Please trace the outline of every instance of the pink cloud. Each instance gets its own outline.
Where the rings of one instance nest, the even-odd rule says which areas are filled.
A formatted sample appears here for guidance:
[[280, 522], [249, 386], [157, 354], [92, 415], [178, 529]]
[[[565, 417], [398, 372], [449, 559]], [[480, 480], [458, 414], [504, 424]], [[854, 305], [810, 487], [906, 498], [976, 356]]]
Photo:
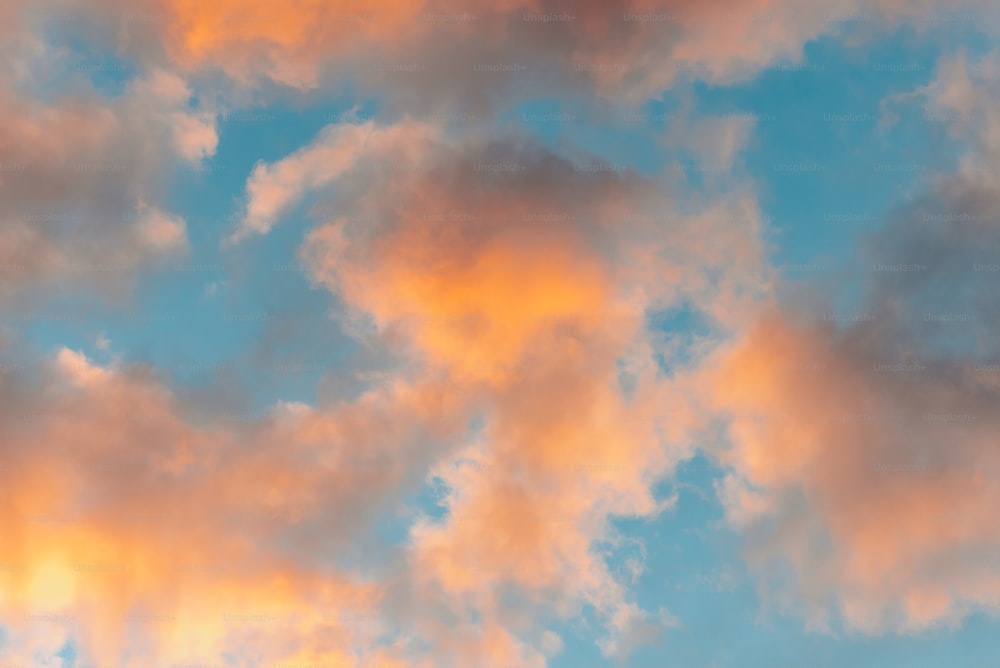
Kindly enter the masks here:
[[916, 101], [965, 145], [965, 152], [955, 172], [933, 174], [924, 193], [900, 205], [881, 230], [866, 241], [861, 258], [871, 268], [857, 316], [843, 320], [816, 307], [770, 305], [741, 339], [704, 369], [710, 413], [729, 418], [729, 444], [718, 455], [731, 472], [719, 488], [731, 524], [746, 534], [749, 563], [761, 574], [762, 588], [778, 602], [803, 613], [817, 627], [842, 622], [848, 629], [867, 633], [920, 631], [941, 624], [956, 624], [972, 612], [1000, 613], [1000, 524], [992, 510], [1000, 500], [1000, 454], [996, 449], [998, 389], [994, 274], [977, 269], [1000, 251], [1000, 188], [988, 175], [997, 158], [990, 105], [998, 73], [992, 56], [973, 69], [962, 56], [943, 58], [933, 83], [905, 99]]

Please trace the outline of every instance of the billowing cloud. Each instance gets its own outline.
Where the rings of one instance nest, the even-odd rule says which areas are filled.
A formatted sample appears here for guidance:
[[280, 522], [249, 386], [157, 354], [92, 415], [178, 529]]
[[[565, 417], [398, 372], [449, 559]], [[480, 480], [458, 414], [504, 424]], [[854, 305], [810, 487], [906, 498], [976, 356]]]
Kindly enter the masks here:
[[[440, 611], [419, 624], [451, 662], [468, 663], [494, 633], [542, 646], [532, 619], [563, 619], [589, 606], [604, 619], [608, 634], [602, 648], [609, 654], [628, 652], [628, 645], [661, 622], [658, 611], [642, 611], [630, 602], [626, 584], [611, 572], [600, 544], [616, 544], [611, 516], [654, 516], [671, 504], [652, 495], [652, 485], [689, 452], [681, 437], [690, 427], [685, 398], [657, 363], [646, 319], [647, 311], [691, 304], [720, 326], [762, 287], [760, 223], [753, 198], [733, 192], [685, 217], [670, 215], [669, 183], [646, 178], [581, 152], [555, 153], [517, 136], [477, 141], [447, 138], [408, 124], [394, 130], [369, 123], [327, 127], [313, 144], [276, 163], [257, 165], [247, 184], [247, 212], [288, 210], [311, 189], [316, 200], [310, 214], [322, 221], [305, 239], [301, 252], [308, 273], [340, 299], [359, 324], [354, 330], [404, 349], [414, 374], [448, 380], [480, 423], [467, 446], [442, 459], [427, 475], [444, 490], [442, 519], [423, 518], [411, 529], [409, 592], [427, 608]], [[521, 651], [509, 644], [494, 660], [515, 660]], [[441, 625], [440, 618], [483, 620], [479, 624]]]
[[[216, 64], [245, 80], [264, 74], [292, 86], [312, 86], [322, 79], [323, 69], [362, 76], [362, 85], [398, 89], [409, 104], [434, 105], [434, 98], [457, 98], [480, 105], [499, 102], [512, 91], [540, 92], [554, 84], [563, 88], [590, 87], [605, 96], [639, 101], [656, 95], [678, 79], [699, 78], [723, 84], [747, 78], [776, 63], [800, 61], [805, 43], [835, 30], [854, 17], [890, 23], [916, 18], [906, 3], [854, 0], [832, 3], [809, 0], [773, 0], [751, 3], [724, 0], [702, 3], [679, 0], [617, 0], [613, 2], [566, 3], [548, 0], [498, 0], [459, 11], [452, 4], [426, 0], [409, 0], [397, 3], [320, 3], [304, 0], [277, 12], [273, 4], [217, 3], [208, 8], [200, 3], [175, 2], [166, 4], [166, 49], [176, 61], [188, 65]], [[964, 8], [988, 7], [977, 0]], [[943, 15], [948, 7], [929, 9]]]
[[4, 417], [1, 437], [4, 487], [0, 620], [9, 629], [4, 659], [31, 662], [72, 642], [81, 656], [98, 663], [138, 661], [147, 665], [219, 662], [224, 652], [252, 662], [309, 661], [357, 666], [365, 651], [374, 650], [382, 619], [378, 613], [384, 586], [317, 557], [360, 533], [377, 509], [417, 482], [437, 448], [456, 435], [462, 413], [450, 409], [456, 399], [446, 386], [389, 384], [348, 403], [321, 409], [278, 404], [267, 418], [244, 424], [217, 417], [209, 421], [194, 418], [182, 400], [145, 369], [98, 365], [79, 353], [64, 348], [37, 373], [4, 371], [0, 381]]
[[[40, 374], [3, 375], [3, 410], [22, 417], [2, 422], [4, 512], [8, 587], [0, 606], [15, 658], [54, 653], [70, 640], [88, 660], [118, 662], [139, 655], [155, 665], [217, 661], [225, 653], [250, 662], [310, 661], [349, 665], [443, 666], [507, 663], [542, 666], [562, 645], [550, 626], [592, 609], [603, 626], [602, 651], [621, 657], [672, 619], [665, 610], [642, 610], [633, 602], [628, 579], [608, 563], [622, 541], [610, 523], [614, 516], [655, 517], [673, 504], [652, 489], [691, 449], [684, 439], [696, 417], [660, 362], [646, 312], [690, 304], [718, 327], [761, 286], [760, 221], [753, 198], [744, 192], [722, 193], [710, 205], [695, 201], [683, 217], [671, 215], [670, 186], [570, 149], [561, 155], [516, 135], [485, 141], [447, 137], [416, 122], [397, 125], [347, 124], [329, 127], [312, 144], [273, 164], [259, 163], [248, 179], [246, 215], [234, 240], [265, 234], [307, 196], [317, 223], [302, 242], [301, 255], [308, 276], [339, 300], [355, 337], [374, 340], [395, 354], [394, 364], [352, 399], [327, 405], [277, 404], [267, 417], [242, 423], [188, 402], [146, 369], [97, 363], [72, 350], [62, 349]], [[140, 230], [149, 243], [170, 245], [183, 227], [170, 215], [147, 208]], [[440, 517], [417, 515], [399, 504], [422, 487], [440, 490]], [[379, 542], [374, 528], [394, 517], [406, 526], [405, 538], [391, 546]], [[386, 563], [361, 559], [353, 541], [377, 542]]]
[[[252, 85], [268, 79], [297, 88], [314, 88], [333, 78], [348, 78], [367, 90], [388, 94], [414, 113], [456, 102], [482, 109], [518, 96], [564, 90], [594, 90], [604, 97], [635, 102], [654, 97], [676, 81], [693, 78], [725, 84], [746, 79], [775, 64], [799, 62], [807, 42], [842, 29], [854, 19], [868, 25], [944, 20], [949, 11], [988, 13], [989, 2], [968, 0], [955, 7], [923, 2], [922, 11], [897, 0], [768, 0], [759, 2], [666, 0], [625, 0], [566, 3], [553, 0], [494, 0], [465, 9], [437, 0], [405, 0], [398, 2], [324, 2], [297, 0], [285, 4], [228, 0], [208, 4], [185, 0], [148, 0], [139, 4], [105, 0], [98, 3], [61, 4], [56, 7], [65, 14], [77, 11], [116, 27], [116, 47], [124, 53], [191, 72], [221, 70], [238, 82]], [[44, 4], [31, 12], [44, 21]]]
[[[606, 657], [619, 659], [674, 621], [667, 609], [641, 609], [629, 586], [643, 564], [614, 567], [627, 546], [614, 518], [656, 518], [675, 502], [655, 491], [710, 428], [725, 423], [730, 442], [712, 451], [729, 470], [719, 488], [729, 521], [747, 537], [748, 557], [771, 593], [821, 626], [833, 616], [863, 631], [920, 629], [1000, 606], [1000, 527], [988, 511], [998, 502], [996, 305], [991, 297], [998, 249], [996, 63], [946, 59], [937, 80], [915, 94], [967, 150], [955, 173], [936, 177], [865, 249], [873, 273], [859, 317], [846, 326], [772, 301], [757, 199], [737, 175], [752, 123], [739, 117], [678, 123], [662, 137], [720, 176], [689, 187], [682, 170], [651, 177], [563, 142], [551, 149], [508, 128], [464, 136], [423, 121], [428, 109], [459, 104], [481, 109], [569, 91], [639, 103], [686, 77], [721, 83], [745, 80], [773, 64], [798, 61], [807, 42], [859, 17], [893, 24], [914, 18], [902, 2], [784, 0], [692, 2], [501, 0], [461, 12], [431, 0], [379, 3], [96, 0], [0, 10], [36, 30], [53, 10], [90, 19], [80, 33], [104, 47], [112, 24], [115, 54], [139, 65], [111, 98], [84, 77], [72, 77], [75, 93], [54, 94], [31, 76], [37, 61], [62, 58], [33, 36], [3, 43], [17, 57], [0, 79], [1, 298], [22, 297], [36, 287], [115, 275], [186, 250], [188, 224], [163, 204], [164, 177], [178, 164], [196, 168], [217, 149], [216, 119], [202, 83], [221, 73], [253, 93], [262, 81], [308, 89], [336, 81], [379, 94], [399, 122], [336, 123], [284, 159], [257, 162], [245, 185], [245, 208], [227, 243], [255, 243], [301, 207], [312, 222], [298, 253], [312, 286], [327, 291], [347, 333], [391, 356], [353, 400], [275, 404], [267, 417], [241, 422], [190, 401], [148, 369], [100, 363], [63, 348], [34, 376], [0, 368], [1, 614], [8, 658], [30, 664], [71, 642], [88, 661], [142, 665], [220, 662], [406, 666], [543, 665], [564, 646], [554, 627], [580, 617], [596, 620], [595, 638]], [[703, 322], [705, 334], [671, 337], [671, 316]]]
[[772, 309], [712, 368], [712, 410], [731, 418], [731, 446], [720, 455], [733, 471], [720, 488], [731, 523], [747, 532], [749, 561], [762, 572], [762, 586], [791, 607], [803, 609], [813, 623], [823, 625], [839, 620], [853, 631], [921, 630], [936, 624], [953, 624], [974, 611], [1000, 612], [1000, 526], [993, 511], [1000, 497], [1000, 454], [996, 439], [1000, 429], [995, 407], [1000, 406], [1000, 353], [995, 334], [999, 321], [995, 295], [1000, 249], [1000, 190], [989, 175], [997, 166], [994, 110], [998, 72], [993, 57], [972, 66], [962, 56], [942, 59], [936, 79], [917, 96], [925, 100], [928, 117], [940, 120], [969, 147], [956, 173], [934, 175], [924, 193], [900, 206], [884, 229], [869, 241], [864, 254], [867, 296], [852, 316], [816, 308], [804, 312]]

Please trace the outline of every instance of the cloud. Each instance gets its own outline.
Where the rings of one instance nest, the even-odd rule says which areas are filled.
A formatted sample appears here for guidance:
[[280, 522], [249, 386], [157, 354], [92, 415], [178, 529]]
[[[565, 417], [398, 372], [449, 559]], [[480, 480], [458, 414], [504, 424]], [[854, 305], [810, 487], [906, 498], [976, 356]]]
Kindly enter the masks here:
[[843, 320], [821, 306], [795, 308], [772, 305], [738, 343], [718, 358], [707, 373], [711, 412], [728, 417], [731, 445], [719, 454], [732, 471], [719, 488], [730, 522], [746, 534], [749, 563], [760, 573], [762, 588], [782, 604], [803, 612], [814, 626], [840, 624], [865, 633], [917, 631], [941, 624], [956, 624], [971, 612], [1000, 612], [1000, 525], [991, 511], [1000, 496], [1000, 453], [996, 448], [1000, 350], [994, 334], [1000, 321], [995, 303], [996, 259], [1000, 254], [1000, 190], [989, 175], [997, 167], [992, 106], [999, 75], [992, 56], [973, 67], [961, 56], [942, 59], [935, 80], [917, 96], [968, 148], [955, 172], [933, 175], [923, 193], [900, 205], [883, 228], [865, 243], [866, 295], [855, 316]]
[[[352, 123], [330, 126], [309, 146], [273, 163], [258, 163], [246, 184], [246, 212], [230, 241], [265, 234], [305, 198], [318, 222], [300, 249], [311, 280], [339, 300], [357, 329], [394, 353], [396, 365], [350, 401], [327, 405], [277, 404], [268, 416], [243, 423], [187, 401], [147, 369], [97, 364], [78, 351], [60, 350], [37, 377], [0, 376], [3, 461], [0, 483], [8, 493], [1, 550], [8, 559], [0, 618], [10, 629], [9, 656], [28, 663], [71, 642], [90, 660], [113, 663], [139, 655], [155, 664], [217, 661], [226, 653], [244, 661], [314, 661], [411, 665], [473, 665], [484, 662], [541, 665], [562, 646], [544, 623], [567, 619], [589, 606], [602, 621], [604, 652], [621, 657], [668, 618], [639, 608], [606, 557], [622, 543], [610, 520], [616, 516], [654, 517], [673, 505], [652, 489], [690, 449], [681, 439], [690, 418], [682, 392], [659, 366], [646, 311], [696, 305], [720, 329], [760, 283], [762, 251], [756, 202], [748, 192], [714, 193], [712, 202], [692, 201], [675, 217], [667, 180], [646, 178], [573, 148], [557, 153], [516, 135], [464, 141], [412, 120], [396, 124]], [[83, 83], [78, 94], [45, 99], [21, 77], [8, 81], [4, 101], [11, 112], [4, 178], [0, 250], [31, 270], [14, 272], [6, 286], [15, 297], [51, 281], [88, 279], [88, 267], [109, 266], [130, 270], [186, 249], [186, 221], [160, 207], [163, 172], [180, 164], [196, 167], [218, 147], [213, 115], [173, 70], [151, 68], [128, 82], [121, 96], [108, 100]], [[179, 14], [165, 13], [171, 67], [220, 65], [236, 77], [243, 64], [295, 85], [316, 27], [328, 19], [329, 5], [306, 5], [287, 28], [253, 4], [235, 24], [228, 4], [212, 9], [178, 2]], [[441, 486], [443, 518], [410, 521], [406, 542], [382, 564], [345, 565], [384, 519], [423, 484]], [[470, 576], [467, 558], [481, 563], [478, 575]], [[473, 75], [484, 91], [496, 82]]]
[[570, 148], [560, 155], [518, 135], [468, 140], [422, 131], [407, 123], [395, 130], [367, 123], [327, 127], [312, 144], [275, 163], [257, 165], [247, 184], [247, 211], [287, 212], [310, 190], [315, 201], [309, 214], [320, 222], [306, 237], [300, 252], [308, 275], [340, 300], [358, 335], [402, 351], [401, 372], [448, 383], [474, 424], [465, 447], [442, 453], [426, 479], [442, 489], [443, 518], [421, 518], [411, 527], [405, 599], [426, 612], [416, 626], [435, 649], [438, 662], [464, 664], [475, 659], [541, 661], [524, 648], [552, 645], [532, 620], [565, 619], [589, 606], [602, 618], [608, 636], [601, 647], [619, 656], [650, 635], [659, 618], [631, 603], [627, 585], [613, 574], [599, 545], [619, 544], [610, 519], [615, 516], [655, 517], [673, 502], [653, 495], [652, 485], [690, 452], [680, 437], [690, 426], [684, 391], [658, 367], [646, 312], [689, 304], [723, 329], [763, 282], [759, 216], [753, 199], [743, 192], [722, 193], [709, 204], [692, 202], [691, 214], [672, 217], [668, 186]]
[[229, 240], [235, 242], [251, 234], [266, 234], [281, 214], [286, 213], [290, 205], [309, 192], [330, 184], [358, 162], [369, 157], [383, 158], [390, 155], [395, 160], [405, 160], [410, 146], [427, 139], [432, 133], [432, 129], [424, 124], [414, 123], [377, 127], [371, 122], [359, 124], [329, 125], [315, 142], [273, 165], [261, 162], [256, 165], [246, 185], [247, 199], [245, 215]]
[[37, 91], [10, 77], [0, 77], [0, 115], [4, 120], [0, 145], [0, 189], [4, 193], [0, 207], [0, 299], [21, 300], [41, 289], [57, 289], [65, 281], [93, 287], [124, 286], [127, 278], [140, 264], [175, 258], [187, 248], [185, 221], [157, 207], [168, 173], [182, 163], [194, 165], [215, 152], [216, 140], [213, 115], [189, 107], [190, 91], [180, 77], [164, 72], [154, 72], [131, 82], [122, 97], [109, 101], [88, 88], [47, 100]]
[[[5, 418], [0, 433], [0, 481], [4, 488], [0, 621], [9, 629], [4, 658], [30, 662], [72, 643], [87, 661], [114, 662], [136, 655], [154, 665], [219, 661], [223, 653], [249, 662], [314, 661], [366, 666], [377, 657], [387, 665], [476, 665], [485, 661], [509, 661], [542, 666], [544, 655], [558, 650], [550, 633], [537, 632], [479, 599], [483, 622], [446, 623], [464, 610], [462, 589], [438, 586], [441, 575], [464, 565], [455, 558], [469, 549], [487, 557], [465, 539], [492, 536], [498, 551], [479, 566], [479, 576], [496, 585], [536, 586], [509, 562], [522, 546], [531, 561], [561, 554], [588, 566], [583, 576], [556, 564], [537, 575], [560, 591], [575, 587], [593, 589], [598, 609], [612, 612], [611, 626], [625, 634], [646, 615], [620, 599], [625, 595], [586, 544], [609, 510], [634, 513], [634, 501], [602, 497], [608, 508], [592, 509], [585, 492], [621, 488], [627, 498], [649, 496], [634, 487], [637, 464], [578, 466], [554, 461], [532, 474], [539, 483], [544, 476], [574, 497], [524, 486], [521, 506], [490, 475], [467, 487], [455, 477], [471, 475], [449, 457], [475, 414], [465, 387], [437, 380], [408, 385], [396, 377], [372, 387], [356, 400], [320, 408], [280, 403], [265, 417], [242, 424], [222, 415], [200, 417], [145, 367], [100, 366], [79, 352], [62, 348], [35, 373], [3, 371], [0, 382]], [[366, 533], [432, 470], [439, 470], [454, 497], [474, 495], [514, 523], [461, 531], [427, 522], [417, 523], [399, 569], [372, 564], [342, 565], [352, 540]], [[478, 504], [455, 500], [449, 503], [455, 516], [483, 523]], [[658, 460], [660, 446], [649, 441], [629, 446]], [[503, 458], [488, 453], [494, 472], [508, 479]], [[618, 414], [608, 414], [599, 426], [613, 434]], [[487, 596], [484, 582], [473, 583], [476, 598]], [[547, 509], [530, 503], [547, 499], [561, 505]], [[513, 427], [501, 416], [489, 430]], [[540, 414], [539, 431], [556, 427]], [[618, 441], [605, 445], [605, 456], [612, 456]], [[612, 411], [621, 402], [606, 392]], [[638, 511], [654, 511], [651, 499]], [[538, 532], [521, 531], [536, 522]]]
[[[824, 35], [845, 32], [853, 20], [887, 26], [945, 16], [950, 11], [988, 12], [989, 2], [969, 0], [956, 7], [925, 3], [920, 13], [907, 3], [883, 0], [843, 0], [832, 4], [815, 0], [764, 0], [759, 2], [666, 0], [622, 0], [568, 4], [549, 0], [496, 0], [463, 10], [436, 0], [406, 0], [402, 2], [322, 2], [295, 0], [286, 5], [222, 0], [211, 5], [183, 0], [151, 0], [127, 7], [117, 0], [58, 7], [61, 12], [86, 11], [90, 17], [117, 28], [118, 49], [146, 62], [174, 67], [190, 73], [220, 71], [246, 87], [272, 81], [299, 89], [317, 88], [332, 80], [349, 79], [367, 91], [386, 94], [413, 114], [455, 104], [485, 110], [508, 100], [558, 91], [596, 91], [601, 97], [634, 103], [655, 97], [679, 80], [696, 79], [723, 84], [746, 80], [775, 64], [800, 62], [805, 44]], [[44, 6], [32, 12], [44, 17]]]
[[321, 661], [353, 666], [364, 651], [377, 649], [376, 637], [385, 624], [380, 612], [383, 584], [318, 558], [334, 545], [343, 545], [372, 521], [373, 513], [418, 481], [427, 459], [456, 432], [461, 414], [449, 410], [448, 388], [394, 384], [372, 389], [355, 402], [320, 409], [280, 404], [265, 418], [242, 424], [222, 416], [196, 420], [180, 398], [145, 369], [98, 365], [78, 352], [63, 348], [36, 373], [4, 371], [0, 379], [4, 418], [0, 441], [4, 490], [0, 618], [9, 630], [4, 658], [34, 663], [37, 650], [52, 654], [70, 640], [87, 660], [114, 663], [138, 655], [151, 665], [220, 661], [224, 651], [245, 661]]

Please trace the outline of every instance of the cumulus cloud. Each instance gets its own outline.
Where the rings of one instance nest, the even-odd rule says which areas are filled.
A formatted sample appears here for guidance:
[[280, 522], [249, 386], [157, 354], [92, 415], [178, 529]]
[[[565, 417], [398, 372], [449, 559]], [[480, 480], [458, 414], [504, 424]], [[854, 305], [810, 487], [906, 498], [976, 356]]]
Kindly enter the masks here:
[[[411, 528], [409, 595], [437, 613], [420, 624], [442, 654], [460, 665], [484, 650], [488, 637], [506, 637], [493, 660], [529, 659], [518, 646], [551, 646], [530, 619], [566, 618], [590, 606], [605, 620], [607, 653], [623, 653], [660, 623], [631, 602], [626, 584], [613, 575], [597, 544], [617, 541], [609, 518], [619, 515], [653, 517], [672, 502], [654, 497], [651, 486], [689, 453], [681, 437], [689, 426], [684, 394], [658, 366], [645, 318], [648, 311], [690, 304], [722, 328], [763, 285], [759, 216], [753, 198], [742, 192], [724, 193], [685, 216], [672, 216], [668, 182], [643, 177], [571, 148], [560, 155], [518, 135], [474, 140], [446, 137], [407, 123], [395, 129], [365, 123], [329, 127], [310, 145], [276, 163], [257, 165], [247, 184], [247, 211], [285, 212], [312, 189], [316, 200], [310, 214], [319, 220], [300, 250], [308, 274], [342, 301], [349, 315], [366, 324], [354, 330], [405, 350], [406, 366], [419, 376], [447, 379], [482, 426], [472, 431], [468, 445], [441, 458], [428, 477], [444, 489], [444, 519], [423, 518]], [[441, 618], [483, 621], [441, 626]]]
[[0, 619], [9, 629], [4, 659], [33, 662], [39, 650], [53, 654], [70, 640], [89, 661], [117, 663], [127, 656], [143, 656], [149, 665], [219, 661], [224, 651], [247, 661], [322, 661], [354, 666], [365, 650], [373, 648], [383, 619], [378, 613], [384, 585], [315, 558], [369, 522], [372, 512], [418, 479], [427, 459], [459, 429], [461, 413], [448, 409], [454, 398], [447, 386], [389, 384], [352, 402], [322, 409], [278, 404], [268, 417], [246, 424], [216, 416], [209, 421], [193, 418], [184, 401], [145, 369], [98, 365], [78, 352], [63, 348], [36, 373], [5, 371], [0, 375], [4, 419], [0, 441], [4, 490]]
[[712, 410], [730, 417], [731, 446], [720, 455], [732, 472], [719, 488], [731, 523], [746, 533], [750, 563], [759, 570], [763, 589], [821, 626], [838, 623], [865, 632], [922, 630], [937, 624], [953, 624], [974, 611], [1000, 612], [1000, 527], [992, 510], [1000, 497], [1000, 451], [996, 446], [1000, 349], [997, 345], [996, 259], [1000, 254], [1000, 192], [990, 175], [997, 167], [992, 114], [998, 75], [992, 56], [973, 67], [961, 56], [942, 59], [935, 80], [916, 96], [969, 147], [956, 172], [933, 175], [925, 192], [900, 206], [864, 247], [867, 295], [853, 316], [846, 319], [824, 309], [771, 308], [737, 345], [720, 357], [708, 376]]

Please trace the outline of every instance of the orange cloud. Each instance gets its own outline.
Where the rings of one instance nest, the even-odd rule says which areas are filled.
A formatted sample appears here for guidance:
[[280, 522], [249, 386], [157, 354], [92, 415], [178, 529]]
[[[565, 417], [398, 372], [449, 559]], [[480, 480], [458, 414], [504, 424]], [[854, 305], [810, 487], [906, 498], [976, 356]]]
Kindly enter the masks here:
[[[678, 80], [696, 78], [721, 83], [744, 80], [777, 63], [798, 62], [807, 41], [840, 30], [854, 17], [879, 18], [888, 25], [921, 19], [907, 3], [894, 0], [844, 0], [834, 3], [817, 0], [777, 0], [692, 2], [688, 0], [624, 0], [565, 3], [548, 0], [493, 0], [463, 9], [439, 0], [402, 0], [393, 2], [294, 0], [288, 2], [223, 0], [208, 4], [190, 0], [148, 0], [138, 4], [106, 0], [99, 3], [57, 5], [60, 11], [83, 11], [117, 27], [118, 49], [153, 62], [167, 62], [188, 72], [220, 69], [241, 83], [252, 84], [268, 79], [299, 88], [316, 88], [329, 76], [348, 78], [404, 103], [413, 113], [453, 102], [483, 107], [498, 103], [514, 92], [588, 88], [604, 96], [636, 102], [653, 97]], [[989, 12], [987, 0], [965, 0], [957, 10]], [[516, 69], [473, 70], [473, 66], [520, 66]], [[39, 5], [29, 13], [43, 17], [48, 5]]]
[[[739, 197], [680, 221], [651, 213], [668, 208], [655, 184], [633, 173], [586, 169], [593, 156], [563, 157], [521, 140], [462, 143], [435, 137], [413, 143], [401, 168], [378, 170], [379, 150], [361, 151], [353, 168], [339, 169], [328, 201], [321, 198], [313, 213], [334, 219], [310, 232], [300, 253], [315, 280], [335, 293], [378, 336], [407, 349], [414, 373], [448, 379], [481, 422], [468, 446], [440, 459], [430, 478], [445, 488], [445, 519], [419, 521], [411, 531], [410, 567], [413, 595], [427, 607], [461, 619], [482, 619], [475, 628], [438, 627], [428, 620], [423, 632], [448, 648], [447, 636], [503, 631], [541, 646], [539, 619], [566, 617], [592, 605], [607, 623], [606, 653], [627, 652], [629, 643], [659, 621], [629, 602], [626, 584], [610, 571], [597, 542], [613, 540], [610, 516], [654, 516], [671, 505], [671, 499], [656, 499], [650, 487], [689, 452], [681, 436], [699, 420], [680, 388], [657, 366], [645, 319], [647, 310], [696, 299], [710, 318], [757, 289], [760, 276], [753, 203]], [[290, 165], [307, 164], [301, 156], [320, 151], [352, 129], [324, 130], [315, 144], [289, 157]], [[279, 174], [287, 168], [282, 162], [258, 168], [261, 175]], [[509, 610], [504, 591], [516, 591], [522, 606]], [[705, 230], [705, 234], [685, 234], [685, 224]], [[299, 183], [313, 183], [314, 174], [303, 174]]]
[[[596, 156], [554, 153], [515, 136], [468, 144], [406, 121], [397, 125], [351, 124], [330, 127], [309, 147], [273, 164], [259, 164], [247, 182], [247, 213], [232, 240], [265, 233], [306, 193], [318, 197], [314, 213], [322, 220], [301, 249], [311, 275], [405, 361], [354, 402], [330, 407], [279, 405], [267, 419], [244, 426], [217, 417], [195, 421], [171, 390], [142, 370], [100, 366], [70, 350], [59, 353], [40, 389], [3, 378], [4, 405], [27, 409], [30, 420], [4, 420], [2, 484], [7, 491], [0, 551], [11, 558], [0, 613], [12, 629], [11, 658], [29, 662], [38, 648], [54, 654], [71, 635], [88, 660], [114, 663], [138, 655], [147, 663], [214, 662], [226, 651], [248, 661], [329, 661], [348, 664], [475, 665], [482, 662], [540, 665], [562, 644], [543, 624], [593, 606], [605, 622], [607, 654], [620, 654], [657, 619], [630, 602], [626, 582], [610, 570], [597, 543], [616, 541], [611, 516], [654, 516], [672, 503], [654, 496], [651, 486], [691, 451], [682, 437], [693, 419], [680, 390], [658, 365], [646, 311], [695, 303], [719, 326], [759, 286], [761, 254], [756, 205], [744, 192], [724, 196], [684, 218], [663, 216], [675, 208], [659, 181], [596, 165]], [[103, 177], [56, 178], [52, 165], [86, 147], [103, 164], [126, 164], [136, 221], [98, 231], [136, 241], [95, 257], [131, 260], [184, 245], [184, 222], [139, 198], [163, 165], [142, 159], [163, 154], [196, 164], [217, 147], [212, 115], [189, 107], [188, 85], [172, 74], [154, 72], [135, 80], [116, 107], [81, 102], [79, 117], [63, 108], [23, 116], [10, 153], [31, 160], [30, 176], [13, 175], [19, 193], [48, 192], [61, 206], [93, 200]], [[386, 23], [360, 30], [342, 26], [328, 3], [304, 3], [275, 17], [272, 4], [178, 4], [162, 5], [167, 51], [182, 67], [218, 66], [241, 78], [258, 71], [283, 82], [307, 86], [350, 34], [367, 47], [389, 45], [425, 6], [399, 6]], [[445, 485], [446, 518], [416, 522], [401, 560], [375, 579], [334, 566], [349, 542], [424, 478]], [[517, 13], [549, 8], [512, 2], [489, 9], [535, 46], [525, 53], [551, 55], [581, 78], [619, 85], [604, 69], [573, 69], [575, 44], [646, 30], [631, 25], [606, 30], [597, 4], [582, 5], [580, 20], [541, 40]], [[67, 240], [7, 226], [1, 252], [59, 258]], [[484, 63], [511, 54], [502, 29], [472, 30], [452, 28]], [[429, 20], [413, 39], [418, 47], [439, 43]], [[480, 91], [498, 88], [490, 77], [462, 72]], [[429, 54], [430, 59], [471, 62], [450, 51]], [[13, 207], [17, 215], [41, 201], [34, 195]], [[409, 36], [386, 57], [400, 58], [412, 42]], [[22, 138], [35, 136], [43, 150], [30, 152]], [[392, 642], [374, 637], [395, 630]]]
[[184, 418], [182, 404], [168, 389], [142, 371], [98, 366], [78, 353], [63, 349], [51, 363], [43, 387], [33, 388], [9, 373], [0, 379], [5, 414], [0, 439], [0, 481], [5, 491], [2, 508], [0, 621], [11, 631], [4, 659], [32, 662], [35, 651], [56, 651], [71, 637], [85, 660], [110, 664], [141, 655], [144, 665], [218, 662], [223, 651], [255, 661], [321, 660], [339, 665], [359, 665], [364, 652], [373, 650], [385, 622], [381, 612], [384, 584], [314, 561], [315, 553], [355, 536], [379, 506], [417, 481], [435, 447], [425, 447], [422, 435], [445, 444], [461, 414], [448, 408], [448, 392], [394, 385], [323, 412], [298, 406], [277, 407], [269, 419], [243, 427], [220, 420], [200, 426]]
[[[707, 3], [631, 1], [575, 3], [571, 6], [539, 0], [498, 0], [458, 13], [452, 5], [416, 0], [388, 3], [334, 3], [297, 0], [289, 6], [266, 2], [221, 2], [211, 4], [178, 0], [157, 5], [165, 20], [164, 35], [167, 50], [182, 66], [219, 65], [243, 81], [263, 74], [290, 86], [316, 86], [325, 68], [351, 61], [354, 70], [371, 68], [379, 58], [406, 59], [434, 72], [413, 77], [425, 83], [454, 74], [476, 89], [473, 77], [440, 57], [436, 44], [446, 39], [449, 52], [464, 51], [463, 63], [526, 59], [532, 69], [562, 68], [561, 80], [587, 82], [606, 93], [626, 91], [630, 95], [653, 95], [677, 78], [699, 70], [702, 76], [716, 80], [744, 77], [780, 59], [796, 59], [804, 42], [827, 30], [858, 8], [849, 3], [832, 9], [821, 3], [760, 2], [754, 4], [726, 2]], [[433, 86], [437, 94], [461, 94], [461, 90], [443, 88], [439, 83]], [[492, 83], [503, 80], [516, 85], [514, 77], [492, 76]]]
[[773, 314], [761, 321], [721, 362], [713, 378], [713, 410], [731, 417], [732, 447], [721, 456], [733, 472], [721, 489], [731, 521], [748, 533], [750, 563], [766, 572], [785, 558], [796, 573], [795, 591], [773, 591], [785, 603], [799, 608], [790, 594], [804, 599], [805, 610], [815, 624], [828, 623], [829, 603], [850, 628], [868, 631], [924, 628], [936, 623], [955, 621], [972, 608], [996, 610], [1000, 601], [999, 581], [992, 555], [1000, 548], [1000, 525], [988, 510], [1000, 499], [1000, 461], [991, 444], [999, 426], [988, 407], [996, 395], [974, 377], [942, 375], [928, 363], [891, 359], [858, 349], [849, 336]]
[[955, 172], [931, 175], [923, 192], [897, 207], [879, 231], [864, 240], [859, 266], [868, 266], [863, 297], [852, 315], [823, 312], [824, 300], [769, 306], [742, 336], [701, 371], [708, 414], [729, 420], [729, 442], [718, 455], [731, 472], [719, 489], [731, 523], [745, 534], [750, 562], [759, 572], [766, 592], [821, 626], [842, 622], [847, 628], [870, 633], [921, 630], [940, 624], [954, 624], [975, 611], [1000, 612], [1000, 523], [991, 511], [1000, 499], [1000, 456], [996, 448], [1000, 348], [994, 335], [1000, 321], [994, 302], [995, 274], [981, 270], [1000, 254], [1000, 187], [990, 175], [997, 162], [995, 98], [1000, 71], [993, 55], [973, 69], [960, 56], [943, 58], [930, 85], [892, 101], [920, 102], [966, 149]]

